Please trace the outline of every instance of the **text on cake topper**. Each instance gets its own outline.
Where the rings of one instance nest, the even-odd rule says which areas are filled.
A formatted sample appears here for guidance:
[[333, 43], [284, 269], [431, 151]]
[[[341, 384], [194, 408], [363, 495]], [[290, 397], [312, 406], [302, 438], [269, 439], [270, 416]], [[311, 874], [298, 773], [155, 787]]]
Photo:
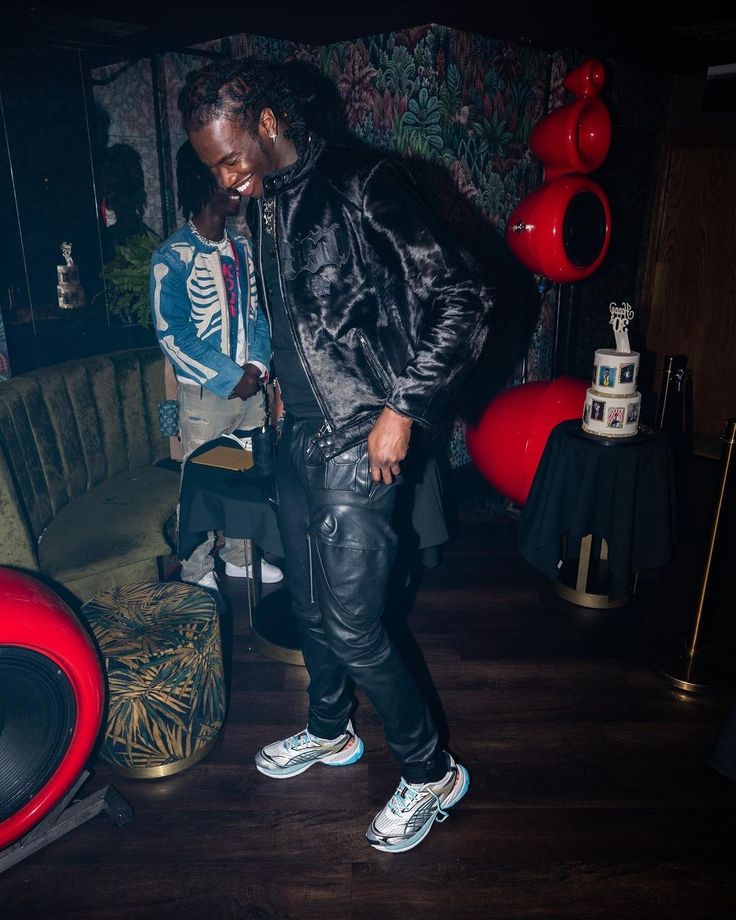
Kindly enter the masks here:
[[614, 302], [610, 302], [609, 309], [611, 316], [609, 321], [614, 331], [617, 352], [630, 353], [631, 350], [628, 335], [628, 326], [634, 315], [634, 311], [630, 304], [624, 302], [619, 306]]

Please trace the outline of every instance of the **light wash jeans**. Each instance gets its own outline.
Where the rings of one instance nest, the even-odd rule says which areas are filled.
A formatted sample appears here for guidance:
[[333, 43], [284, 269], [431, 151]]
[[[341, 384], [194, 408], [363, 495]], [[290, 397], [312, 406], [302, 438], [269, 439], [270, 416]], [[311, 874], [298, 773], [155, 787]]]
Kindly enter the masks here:
[[[262, 390], [247, 400], [222, 398], [204, 388], [178, 383], [179, 421], [183, 452], [182, 471], [187, 457], [197, 448], [208, 441], [235, 430], [247, 430], [263, 426], [265, 418], [264, 395]], [[213, 547], [216, 535], [212, 530], [204, 542], [197, 547], [187, 559], [182, 561], [181, 580], [195, 582], [214, 568], [214, 559], [210, 553]], [[251, 562], [249, 547], [245, 540], [226, 538], [219, 554], [223, 561], [242, 566]]]

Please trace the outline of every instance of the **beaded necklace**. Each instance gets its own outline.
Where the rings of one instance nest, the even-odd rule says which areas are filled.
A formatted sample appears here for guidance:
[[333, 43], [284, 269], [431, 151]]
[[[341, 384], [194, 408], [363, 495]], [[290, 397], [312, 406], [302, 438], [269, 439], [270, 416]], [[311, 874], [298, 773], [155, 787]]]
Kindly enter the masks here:
[[211, 240], [202, 235], [196, 228], [192, 220], [189, 218], [188, 226], [197, 239], [206, 246], [223, 248], [223, 244], [227, 243], [229, 239], [228, 233], [226, 227], [224, 230], [224, 235], [222, 239], [218, 241]]

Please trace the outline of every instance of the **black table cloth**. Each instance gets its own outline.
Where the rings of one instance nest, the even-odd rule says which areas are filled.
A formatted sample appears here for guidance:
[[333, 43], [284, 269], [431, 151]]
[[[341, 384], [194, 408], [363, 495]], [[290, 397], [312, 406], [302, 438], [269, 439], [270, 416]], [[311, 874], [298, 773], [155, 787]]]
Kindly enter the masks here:
[[253, 540], [262, 550], [283, 558], [283, 549], [280, 537], [274, 501], [274, 483], [270, 477], [260, 477], [255, 467], [241, 472], [193, 463], [193, 458], [215, 446], [222, 445], [232, 447], [236, 446], [231, 438], [221, 437], [202, 445], [190, 455], [184, 466], [180, 497], [178, 551], [180, 559], [186, 559], [196, 547], [205, 540], [208, 531], [216, 530], [231, 538]]
[[568, 533], [568, 554], [579, 554], [580, 539], [589, 534], [604, 538], [608, 543], [609, 598], [613, 600], [627, 593], [634, 573], [658, 567], [669, 561], [676, 532], [674, 457], [670, 441], [663, 432], [640, 432], [636, 437], [627, 439], [605, 439], [585, 434], [578, 420], [568, 420], [557, 425], [550, 434], [520, 519], [519, 546], [523, 557], [550, 578], [558, 577], [561, 560], [561, 536]]

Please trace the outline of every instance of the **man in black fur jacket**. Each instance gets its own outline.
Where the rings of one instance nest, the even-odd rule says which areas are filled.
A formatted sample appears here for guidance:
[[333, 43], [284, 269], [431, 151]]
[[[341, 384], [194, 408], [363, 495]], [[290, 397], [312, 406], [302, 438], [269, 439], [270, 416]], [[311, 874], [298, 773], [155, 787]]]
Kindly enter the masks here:
[[411, 674], [383, 628], [382, 617], [397, 540], [392, 524], [397, 486], [414, 447], [413, 429], [430, 430], [445, 418], [454, 395], [485, 341], [492, 295], [425, 204], [403, 164], [371, 152], [328, 145], [307, 130], [297, 92], [284, 67], [253, 59], [215, 63], [189, 75], [179, 100], [189, 141], [222, 187], [250, 197], [249, 217], [262, 304], [270, 317], [275, 371], [286, 412], [277, 465], [280, 524], [293, 612], [300, 626], [305, 663], [310, 676], [308, 725], [303, 731], [260, 749], [255, 764], [262, 773], [275, 778], [293, 777], [317, 763], [340, 767], [358, 761], [364, 748], [352, 725], [350, 679], [365, 692], [381, 718], [388, 744], [401, 764], [401, 783], [366, 832], [372, 847], [395, 853], [415, 847], [469, 788], [468, 772], [440, 744], [437, 728]]

